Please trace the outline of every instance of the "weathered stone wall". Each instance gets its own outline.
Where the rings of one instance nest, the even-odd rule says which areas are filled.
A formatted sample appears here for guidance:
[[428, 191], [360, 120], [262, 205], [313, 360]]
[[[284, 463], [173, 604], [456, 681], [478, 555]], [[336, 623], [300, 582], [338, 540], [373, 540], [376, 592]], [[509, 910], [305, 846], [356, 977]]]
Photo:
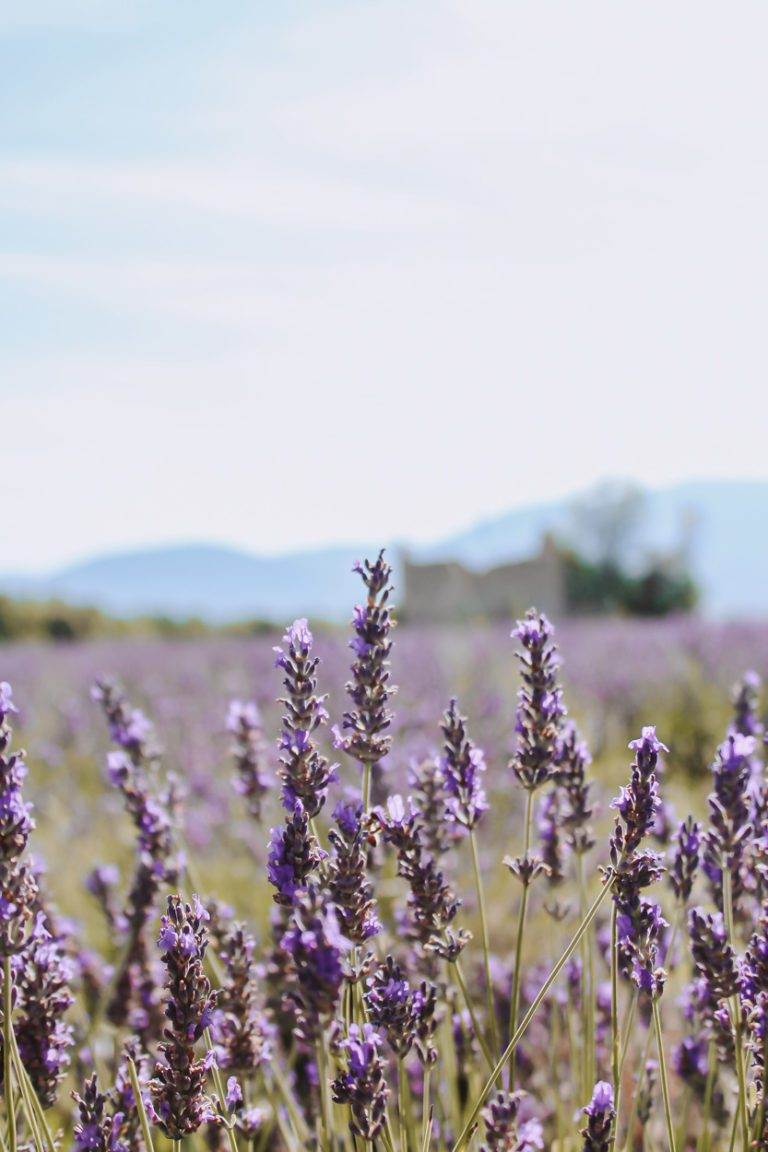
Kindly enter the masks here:
[[427, 564], [413, 563], [404, 557], [403, 570], [405, 591], [404, 606], [406, 618], [416, 621], [446, 622], [483, 617], [516, 618], [532, 605], [554, 617], [562, 617], [567, 610], [564, 566], [557, 549], [546, 541], [540, 554], [532, 559], [477, 572], [455, 562]]

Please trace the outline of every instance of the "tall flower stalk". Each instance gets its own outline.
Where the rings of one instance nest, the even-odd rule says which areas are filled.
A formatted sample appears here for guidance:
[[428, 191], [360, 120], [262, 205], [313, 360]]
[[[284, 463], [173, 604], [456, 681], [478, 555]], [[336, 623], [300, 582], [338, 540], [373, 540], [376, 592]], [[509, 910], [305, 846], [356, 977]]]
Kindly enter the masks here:
[[390, 659], [392, 648], [391, 631], [394, 625], [391, 602], [391, 567], [384, 559], [383, 549], [374, 562], [365, 560], [356, 564], [353, 570], [360, 575], [367, 593], [364, 603], [355, 607], [352, 623], [354, 635], [349, 645], [356, 656], [351, 668], [352, 679], [345, 685], [353, 707], [343, 714], [341, 728], [334, 729], [337, 748], [344, 750], [362, 766], [362, 799], [365, 813], [369, 811], [371, 804], [371, 786], [375, 768], [387, 754], [391, 746], [390, 727], [393, 716], [387, 704], [396, 690], [391, 682]]
[[444, 714], [441, 729], [444, 739], [443, 754], [440, 762], [443, 784], [446, 795], [446, 818], [464, 831], [469, 837], [480, 921], [484, 963], [487, 1023], [491, 1034], [494, 1054], [500, 1050], [493, 999], [493, 986], [491, 972], [489, 928], [479, 860], [476, 831], [482, 817], [488, 806], [483, 780], [486, 769], [484, 754], [468, 737], [465, 717], [460, 714], [455, 697]]
[[[554, 778], [560, 753], [560, 736], [565, 713], [562, 692], [558, 679], [559, 658], [553, 641], [554, 629], [545, 615], [531, 608], [523, 620], [518, 621], [512, 636], [522, 645], [516, 654], [520, 664], [522, 683], [518, 698], [515, 726], [517, 743], [510, 765], [512, 772], [526, 793], [523, 851], [521, 856], [506, 861], [511, 872], [523, 886], [518, 916], [510, 1010], [509, 1033], [514, 1033], [518, 1020], [524, 940], [530, 887], [535, 877], [546, 870], [541, 859], [531, 852], [531, 841], [535, 795], [542, 785]], [[513, 1053], [510, 1069], [510, 1084], [514, 1087], [515, 1071], [515, 1057]]]

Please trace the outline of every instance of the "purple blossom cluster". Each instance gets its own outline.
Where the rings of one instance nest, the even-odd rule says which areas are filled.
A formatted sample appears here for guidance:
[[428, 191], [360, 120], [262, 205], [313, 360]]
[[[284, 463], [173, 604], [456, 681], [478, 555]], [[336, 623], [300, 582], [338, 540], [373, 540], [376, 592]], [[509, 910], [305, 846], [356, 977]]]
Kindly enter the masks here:
[[200, 1058], [196, 1046], [213, 1023], [216, 998], [204, 969], [204, 960], [208, 942], [206, 926], [209, 915], [197, 897], [189, 905], [177, 895], [168, 897], [167, 912], [162, 918], [158, 944], [167, 974], [165, 1012], [168, 1022], [150, 1086], [153, 1112], [158, 1124], [170, 1139], [179, 1140], [197, 1131], [213, 1114], [211, 1102], [205, 1090], [209, 1067], [208, 1057]]

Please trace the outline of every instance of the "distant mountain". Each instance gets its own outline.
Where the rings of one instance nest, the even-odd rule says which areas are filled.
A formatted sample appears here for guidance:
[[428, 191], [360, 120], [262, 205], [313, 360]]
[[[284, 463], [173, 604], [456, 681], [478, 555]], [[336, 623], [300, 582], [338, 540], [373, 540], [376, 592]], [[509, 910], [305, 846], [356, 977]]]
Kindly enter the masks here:
[[[373, 553], [376, 544], [362, 542], [356, 546], [338, 546], [268, 558], [232, 548], [201, 544], [150, 548], [94, 558], [40, 578], [0, 575], [0, 591], [36, 598], [57, 597], [76, 603], [93, 604], [115, 614], [159, 613], [180, 616], [195, 614], [215, 621], [257, 616], [283, 621], [298, 614], [344, 620], [359, 593], [359, 582], [349, 569], [358, 556]], [[690, 563], [702, 589], [704, 611], [717, 616], [768, 616], [768, 482], [711, 482], [689, 483], [647, 493], [640, 549], [665, 553], [678, 545], [683, 524], [691, 524]], [[409, 547], [409, 554], [420, 559], [456, 559], [480, 568], [531, 555], [539, 547], [544, 531], [572, 535], [571, 499], [516, 510], [479, 523], [434, 545]], [[396, 563], [398, 549], [391, 548]]]
[[300, 613], [330, 619], [348, 614], [360, 584], [350, 567], [359, 554], [354, 549], [338, 547], [265, 558], [229, 547], [194, 544], [152, 548], [102, 556], [67, 568], [42, 579], [0, 577], [0, 589], [15, 595], [38, 598], [56, 597], [70, 602], [93, 605], [118, 615], [161, 614], [176, 616], [198, 615], [217, 622], [254, 616], [284, 621]]

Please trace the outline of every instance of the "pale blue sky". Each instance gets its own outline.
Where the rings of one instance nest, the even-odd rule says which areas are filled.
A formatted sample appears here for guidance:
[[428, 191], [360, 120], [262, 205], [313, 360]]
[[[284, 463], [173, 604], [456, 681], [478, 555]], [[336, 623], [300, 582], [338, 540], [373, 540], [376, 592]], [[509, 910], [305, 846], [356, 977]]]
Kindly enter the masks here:
[[266, 551], [344, 539], [437, 536], [484, 515], [572, 490], [605, 475], [623, 474], [656, 484], [694, 476], [766, 476], [766, 299], [768, 172], [767, 6], [763, 3], [495, 2], [119, 2], [36, 0], [0, 10], [0, 405], [2, 436], [3, 569], [42, 568], [99, 550], [167, 540], [216, 539]]

